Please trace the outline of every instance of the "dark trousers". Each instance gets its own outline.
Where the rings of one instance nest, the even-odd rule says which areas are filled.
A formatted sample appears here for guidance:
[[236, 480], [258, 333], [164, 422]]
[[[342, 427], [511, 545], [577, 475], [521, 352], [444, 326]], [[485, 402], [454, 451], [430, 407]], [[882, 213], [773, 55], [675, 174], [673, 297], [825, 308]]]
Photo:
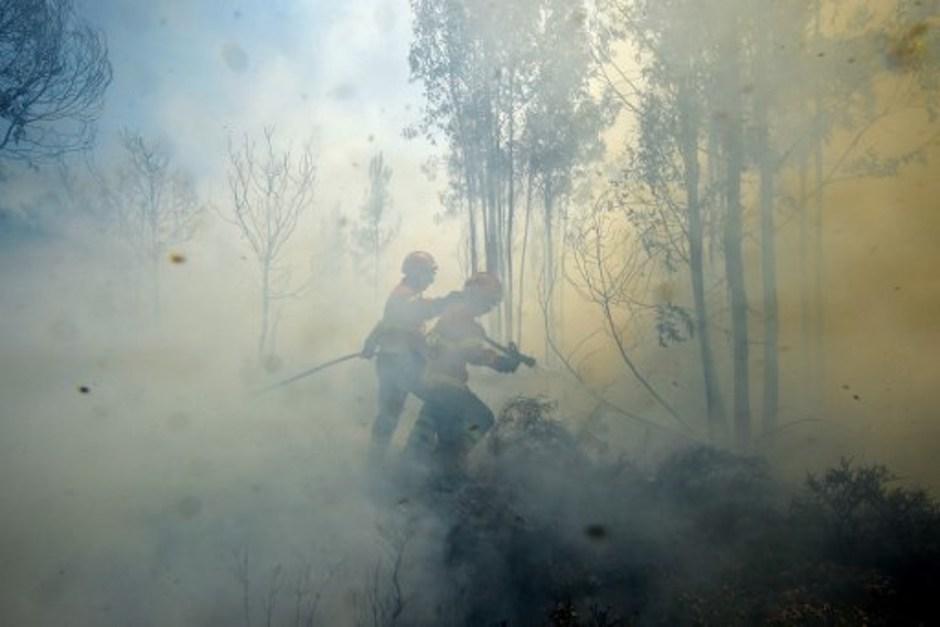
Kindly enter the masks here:
[[411, 457], [420, 463], [429, 465], [446, 474], [459, 472], [466, 455], [494, 424], [495, 420], [493, 413], [480, 398], [465, 386], [447, 385], [437, 385], [423, 390], [424, 403], [409, 439], [406, 450]]
[[382, 456], [387, 448], [401, 417], [407, 397], [410, 393], [421, 397], [420, 384], [423, 372], [423, 361], [419, 355], [412, 353], [397, 353], [381, 352], [377, 355], [376, 366], [378, 381], [378, 412], [372, 428], [372, 443], [373, 453]]

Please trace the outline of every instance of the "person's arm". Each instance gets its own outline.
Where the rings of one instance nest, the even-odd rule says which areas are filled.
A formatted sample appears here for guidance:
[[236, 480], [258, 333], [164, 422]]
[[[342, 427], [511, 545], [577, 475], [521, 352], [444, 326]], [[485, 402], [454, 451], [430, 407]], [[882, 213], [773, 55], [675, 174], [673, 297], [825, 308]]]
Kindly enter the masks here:
[[424, 321], [439, 317], [447, 307], [458, 302], [462, 297], [461, 292], [453, 291], [443, 297], [435, 298], [425, 298], [420, 296], [410, 303], [414, 308], [414, 316]]
[[475, 327], [472, 335], [465, 340], [462, 347], [467, 363], [478, 366], [488, 367], [499, 372], [508, 373], [514, 372], [518, 369], [520, 361], [514, 357], [497, 352], [487, 345], [482, 327]]

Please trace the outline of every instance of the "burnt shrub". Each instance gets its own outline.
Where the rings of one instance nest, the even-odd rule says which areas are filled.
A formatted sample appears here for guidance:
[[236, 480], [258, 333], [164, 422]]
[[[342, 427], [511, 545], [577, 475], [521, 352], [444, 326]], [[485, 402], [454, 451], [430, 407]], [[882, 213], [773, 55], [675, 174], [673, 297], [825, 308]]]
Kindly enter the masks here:
[[940, 518], [937, 505], [925, 492], [896, 486], [891, 473], [881, 466], [856, 466], [846, 460], [820, 475], [811, 475], [796, 493], [777, 482], [764, 460], [706, 447], [692, 447], [673, 454], [652, 471], [642, 472], [625, 460], [609, 463], [588, 455], [555, 415], [555, 405], [543, 399], [519, 398], [507, 404], [483, 446], [476, 450], [463, 484], [433, 507], [451, 526], [446, 538], [444, 573], [455, 582], [458, 613], [467, 625], [564, 625], [574, 627], [593, 625], [940, 625], [932, 594], [940, 571]]
[[846, 591], [887, 624], [921, 624], [940, 616], [932, 598], [940, 572], [940, 509], [925, 491], [892, 485], [897, 480], [886, 467], [878, 465], [858, 466], [845, 459], [821, 475], [809, 475], [803, 493], [793, 499], [789, 521], [800, 541], [805, 558], [819, 560], [861, 575], [855, 585]]

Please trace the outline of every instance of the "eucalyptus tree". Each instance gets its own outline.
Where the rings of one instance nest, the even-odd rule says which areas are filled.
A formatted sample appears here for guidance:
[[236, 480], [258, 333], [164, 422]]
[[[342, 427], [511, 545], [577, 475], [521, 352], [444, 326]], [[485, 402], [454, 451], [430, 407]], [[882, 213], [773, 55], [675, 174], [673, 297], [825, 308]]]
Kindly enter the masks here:
[[[824, 187], [854, 177], [888, 175], [925, 154], [938, 135], [932, 117], [937, 98], [935, 64], [930, 54], [940, 39], [923, 25], [929, 20], [919, 2], [899, 1], [891, 10], [865, 1], [838, 3], [806, 0], [764, 6], [743, 2], [708, 4], [683, 1], [613, 0], [605, 4], [612, 22], [636, 49], [644, 74], [635, 83], [609, 58], [606, 66], [622, 88], [620, 97], [635, 115], [639, 129], [637, 146], [630, 147], [625, 187], [637, 227], [644, 231], [647, 248], [660, 256], [666, 267], [688, 262], [704, 372], [708, 373], [708, 313], [702, 291], [702, 244], [721, 255], [730, 304], [735, 426], [738, 444], [747, 445], [750, 435], [748, 294], [742, 244], [752, 228], [759, 237], [760, 337], [763, 353], [763, 429], [770, 434], [777, 428], [779, 395], [777, 247], [781, 209], [794, 208], [800, 219], [803, 275], [803, 326], [813, 319], [817, 350], [809, 362], [822, 364], [823, 202]], [[889, 157], [865, 147], [865, 136], [893, 114], [921, 107], [928, 121], [925, 138]], [[806, 278], [809, 233], [813, 235], [814, 275], [812, 290]], [[706, 375], [706, 398], [712, 425], [719, 408], [708, 399], [718, 387]], [[776, 182], [785, 175], [798, 178], [797, 194], [782, 192]], [[897, 87], [891, 97], [883, 97], [886, 84]], [[825, 369], [817, 364], [815, 379]], [[806, 170], [812, 161], [812, 182]]]
[[[551, 0], [525, 0], [509, 3], [495, 3], [478, 0], [411, 0], [415, 17], [414, 36], [409, 56], [413, 80], [423, 83], [425, 102], [422, 119], [412, 133], [425, 133], [434, 140], [443, 135], [448, 144], [450, 181], [453, 194], [462, 201], [467, 220], [470, 270], [482, 268], [503, 278], [507, 294], [495, 326], [509, 336], [512, 332], [517, 216], [520, 197], [524, 197], [529, 208], [536, 187], [549, 202], [549, 217], [558, 198], [567, 192], [574, 163], [588, 154], [582, 145], [597, 145], [597, 131], [602, 123], [586, 124], [591, 96], [587, 85], [591, 75], [590, 56], [585, 54], [587, 34], [584, 21], [584, 4]], [[553, 220], [548, 221], [545, 237], [550, 238]]]
[[614, 121], [619, 108], [611, 93], [597, 80], [596, 47], [606, 46], [590, 32], [592, 21], [585, 5], [557, 0], [547, 0], [542, 9], [543, 21], [537, 37], [540, 63], [532, 89], [532, 96], [524, 138], [528, 151], [531, 174], [541, 198], [543, 235], [542, 297], [547, 300], [543, 310], [549, 317], [545, 325], [548, 336], [556, 326], [554, 322], [553, 294], [557, 282], [559, 258], [565, 253], [563, 247], [559, 245], [566, 229], [558, 227], [560, 209], [572, 195], [575, 180], [604, 154], [601, 133]]
[[527, 89], [533, 74], [532, 33], [526, 28], [537, 20], [537, 0], [526, 0], [516, 3], [486, 3], [476, 0], [412, 0], [415, 17], [414, 38], [409, 56], [412, 78], [423, 83], [425, 94], [424, 114], [418, 130], [434, 138], [441, 132], [448, 142], [451, 185], [466, 209], [470, 271], [484, 269], [503, 278], [507, 290], [503, 312], [511, 322], [512, 302], [512, 249], [517, 193], [525, 162], [519, 150], [519, 139], [524, 126]]
[[[640, 234], [642, 246], [648, 255], [658, 258], [664, 271], [672, 273], [688, 267], [692, 306], [693, 329], [698, 343], [709, 432], [715, 441], [723, 437], [726, 429], [724, 402], [715, 362], [707, 290], [706, 239], [717, 234], [707, 224], [716, 222], [721, 203], [719, 186], [702, 181], [703, 161], [718, 162], [718, 155], [702, 146], [715, 131], [716, 120], [729, 120], [727, 115], [716, 116], [714, 102], [719, 66], [717, 42], [703, 25], [715, 20], [715, 8], [685, 0], [624, 2], [615, 0], [605, 6], [611, 31], [625, 37], [635, 47], [642, 74], [635, 80], [610, 57], [603, 60], [610, 73], [621, 79], [616, 82], [617, 92], [637, 122], [636, 142], [626, 147], [626, 163], [621, 177], [613, 183], [618, 193], [618, 204], [626, 209], [626, 218]], [[671, 302], [664, 304], [660, 324], [684, 310]]]

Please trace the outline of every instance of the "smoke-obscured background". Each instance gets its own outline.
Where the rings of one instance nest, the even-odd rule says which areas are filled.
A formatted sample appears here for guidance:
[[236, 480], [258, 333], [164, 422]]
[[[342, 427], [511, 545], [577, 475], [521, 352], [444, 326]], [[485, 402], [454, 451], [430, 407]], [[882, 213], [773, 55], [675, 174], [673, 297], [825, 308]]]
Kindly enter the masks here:
[[[473, 384], [494, 409], [521, 393], [555, 400], [564, 425], [605, 456], [652, 468], [671, 452], [700, 442], [764, 457], [787, 485], [845, 458], [888, 465], [904, 484], [939, 489], [936, 456], [940, 281], [937, 277], [940, 6], [935, 0], [766, 3], [525, 0], [511, 3], [433, 0], [271, 1], [0, 0], [0, 159], [0, 478], [0, 615], [4, 624], [151, 625], [263, 623], [269, 614], [284, 624], [381, 624], [371, 611], [407, 541], [405, 625], [451, 593], [435, 591], [442, 531], [432, 516], [404, 540], [396, 525], [408, 503], [371, 498], [363, 466], [377, 387], [371, 364], [359, 359], [261, 397], [258, 388], [357, 348], [378, 319], [405, 252], [427, 249], [441, 264], [434, 295], [457, 289], [472, 269], [495, 271], [507, 285], [504, 306], [486, 321], [491, 334], [537, 356], [540, 368], [510, 377], [475, 372]], [[395, 441], [400, 445], [418, 410], [412, 399]]]

